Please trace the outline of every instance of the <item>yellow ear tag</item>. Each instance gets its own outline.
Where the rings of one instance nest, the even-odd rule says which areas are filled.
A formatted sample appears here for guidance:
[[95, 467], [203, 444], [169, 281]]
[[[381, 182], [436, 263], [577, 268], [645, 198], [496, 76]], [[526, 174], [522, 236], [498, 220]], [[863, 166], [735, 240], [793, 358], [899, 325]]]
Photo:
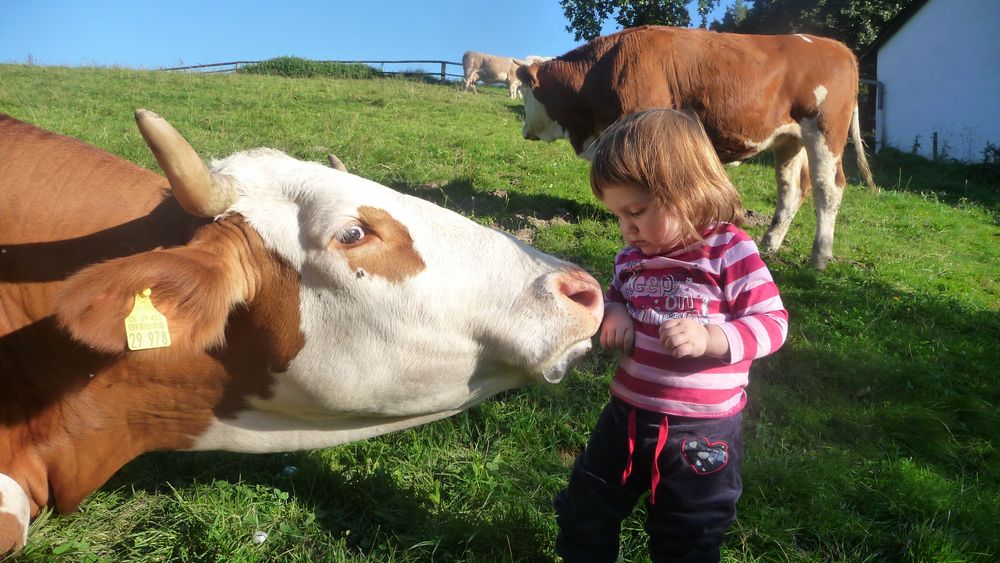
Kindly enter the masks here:
[[166, 347], [170, 346], [171, 342], [166, 317], [156, 310], [150, 300], [151, 289], [147, 288], [135, 295], [133, 310], [125, 319], [125, 325], [129, 350], [140, 350]]

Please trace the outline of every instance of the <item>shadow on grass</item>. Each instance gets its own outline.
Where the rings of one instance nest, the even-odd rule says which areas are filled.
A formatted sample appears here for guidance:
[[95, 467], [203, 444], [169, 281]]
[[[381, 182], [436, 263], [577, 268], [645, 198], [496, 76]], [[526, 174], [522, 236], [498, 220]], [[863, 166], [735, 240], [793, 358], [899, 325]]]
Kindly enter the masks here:
[[[1000, 164], [973, 163], [969, 164], [953, 161], [932, 161], [916, 155], [909, 154], [887, 147], [876, 154], [866, 154], [876, 184], [880, 189], [920, 194], [933, 194], [941, 201], [953, 206], [965, 201], [974, 203], [996, 210], [1000, 205]], [[865, 185], [858, 170], [856, 155], [853, 144], [847, 143], [843, 157], [844, 171], [850, 184]], [[774, 168], [774, 155], [768, 149], [744, 161], [770, 168]]]
[[[853, 268], [831, 268], [831, 272], [819, 273], [807, 267], [782, 264], [771, 266], [791, 316], [793, 344], [781, 352], [777, 361], [768, 363], [768, 384], [777, 384], [803, 401], [823, 403], [839, 402], [858, 408], [877, 408], [881, 416], [894, 407], [917, 406], [939, 412], [939, 420], [952, 425], [949, 432], [931, 434], [954, 443], [947, 445], [926, 441], [907, 440], [904, 452], [928, 463], [947, 459], [947, 467], [963, 469], [968, 457], [942, 454], [953, 451], [959, 436], [991, 440], [1000, 424], [1000, 412], [994, 407], [1000, 400], [1000, 384], [995, 376], [1000, 338], [1000, 314], [994, 310], [976, 308], [948, 297], [905, 292], [874, 279]], [[851, 433], [835, 432], [830, 438], [845, 437]], [[883, 417], [876, 426], [885, 427], [888, 420]], [[1000, 482], [1000, 471], [993, 476]]]
[[523, 104], [517, 104], [513, 105], [506, 106], [510, 112], [519, 117], [522, 122], [525, 120], [525, 109]]
[[[502, 514], [488, 521], [471, 515], [466, 511], [451, 511], [405, 486], [381, 467], [361, 476], [349, 467], [335, 468], [317, 451], [270, 454], [244, 454], [228, 452], [171, 452], [146, 454], [124, 467], [101, 489], [115, 492], [124, 504], [139, 492], [171, 496], [176, 491], [187, 497], [185, 490], [222, 480], [252, 489], [259, 485], [287, 492], [293, 501], [314, 515], [319, 527], [331, 538], [346, 538], [344, 545], [349, 554], [359, 554], [366, 560], [395, 552], [400, 560], [427, 560], [436, 557], [446, 560], [492, 560], [525, 561], [537, 560], [545, 548], [547, 532], [533, 525], [530, 517], [510, 510], [496, 511]], [[205, 529], [180, 529], [174, 531], [191, 542], [200, 542], [210, 533], [207, 523], [200, 523]], [[356, 462], [360, 468], [380, 461], [358, 451]], [[169, 525], [187, 526], [190, 519], [176, 518]], [[290, 465], [297, 469], [291, 476], [285, 471]], [[313, 541], [319, 548], [331, 542]]]
[[872, 160], [872, 169], [878, 185], [883, 189], [920, 194], [933, 194], [941, 201], [953, 205], [966, 201], [979, 204], [996, 211], [1000, 205], [1000, 164], [988, 164], [982, 163], [968, 164], [952, 161], [931, 161], [919, 156], [888, 148], [879, 152]]
[[[779, 353], [754, 363], [747, 421], [747, 447], [758, 450], [748, 470], [748, 502], [763, 511], [797, 506], [786, 522], [776, 522], [774, 534], [796, 529], [824, 531], [792, 540], [818, 554], [848, 547], [853, 550], [846, 561], [867, 553], [879, 560], [898, 559], [902, 553], [917, 553], [912, 560], [939, 560], [952, 548], [964, 553], [999, 554], [1000, 542], [992, 529], [1000, 514], [1000, 451], [992, 446], [1000, 423], [1000, 386], [996, 377], [1000, 323], [998, 311], [975, 307], [952, 298], [901, 291], [852, 268], [832, 266], [826, 274], [776, 260], [770, 264], [790, 315], [790, 340]], [[865, 526], [865, 534], [857, 535], [858, 525]]]

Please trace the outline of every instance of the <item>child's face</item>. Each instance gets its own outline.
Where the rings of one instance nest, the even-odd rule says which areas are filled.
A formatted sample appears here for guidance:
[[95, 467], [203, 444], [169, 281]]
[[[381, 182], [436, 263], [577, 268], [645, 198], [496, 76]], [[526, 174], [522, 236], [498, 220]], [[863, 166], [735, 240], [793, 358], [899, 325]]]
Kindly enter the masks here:
[[663, 254], [676, 248], [682, 243], [681, 231], [676, 222], [662, 206], [654, 200], [644, 188], [628, 184], [607, 186], [603, 190], [603, 204], [618, 217], [621, 232], [626, 243], [641, 250], [646, 255]]

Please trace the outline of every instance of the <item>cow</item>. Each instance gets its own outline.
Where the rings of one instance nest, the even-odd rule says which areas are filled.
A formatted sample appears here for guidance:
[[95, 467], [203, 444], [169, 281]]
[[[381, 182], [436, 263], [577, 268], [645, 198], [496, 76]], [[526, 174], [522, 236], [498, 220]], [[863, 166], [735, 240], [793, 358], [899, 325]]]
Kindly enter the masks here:
[[499, 392], [535, 382], [558, 382], [589, 348], [603, 310], [600, 285], [583, 270], [427, 201], [405, 195], [343, 171], [264, 148], [243, 151], [206, 165], [176, 129], [153, 112], [138, 110], [135, 121], [167, 179], [95, 147], [6, 116], [0, 116], [0, 555], [24, 546], [29, 521], [47, 506], [67, 514], [129, 460], [147, 451], [194, 450], [269, 452], [328, 447], [411, 427], [456, 414]]
[[480, 80], [487, 84], [496, 83], [503, 83], [508, 86], [510, 98], [515, 99], [520, 96], [520, 83], [517, 78], [516, 69], [528, 62], [508, 57], [496, 56], [474, 51], [466, 51], [462, 57], [464, 81], [464, 91], [476, 91], [475, 83]]
[[529, 65], [540, 62], [543, 62], [554, 59], [556, 57], [550, 56], [529, 55], [523, 58], [524, 65], [518, 65], [520, 66]]
[[831, 258], [835, 221], [846, 181], [841, 162], [849, 132], [856, 151], [858, 167], [868, 185], [874, 187], [860, 134], [857, 102], [858, 68], [855, 56], [845, 45], [834, 40], [803, 34], [774, 36], [746, 35], [659, 26], [642, 26], [599, 37], [553, 60], [518, 68], [525, 103], [524, 138], [534, 140], [568, 139], [576, 153], [584, 158], [603, 130], [622, 116], [644, 109], [660, 107], [691, 110], [699, 117], [723, 162], [738, 162], [769, 148], [774, 152], [778, 193], [775, 215], [761, 242], [763, 251], [776, 253], [805, 195], [815, 188], [816, 233], [809, 264], [822, 271]]

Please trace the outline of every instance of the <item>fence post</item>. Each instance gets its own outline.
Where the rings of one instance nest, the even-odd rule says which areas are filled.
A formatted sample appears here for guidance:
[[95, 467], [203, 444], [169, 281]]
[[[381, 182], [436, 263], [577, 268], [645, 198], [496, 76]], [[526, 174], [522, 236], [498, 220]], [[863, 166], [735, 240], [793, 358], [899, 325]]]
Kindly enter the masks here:
[[443, 60], [440, 65], [441, 77], [441, 81], [445, 83], [446, 77], [446, 64]]

